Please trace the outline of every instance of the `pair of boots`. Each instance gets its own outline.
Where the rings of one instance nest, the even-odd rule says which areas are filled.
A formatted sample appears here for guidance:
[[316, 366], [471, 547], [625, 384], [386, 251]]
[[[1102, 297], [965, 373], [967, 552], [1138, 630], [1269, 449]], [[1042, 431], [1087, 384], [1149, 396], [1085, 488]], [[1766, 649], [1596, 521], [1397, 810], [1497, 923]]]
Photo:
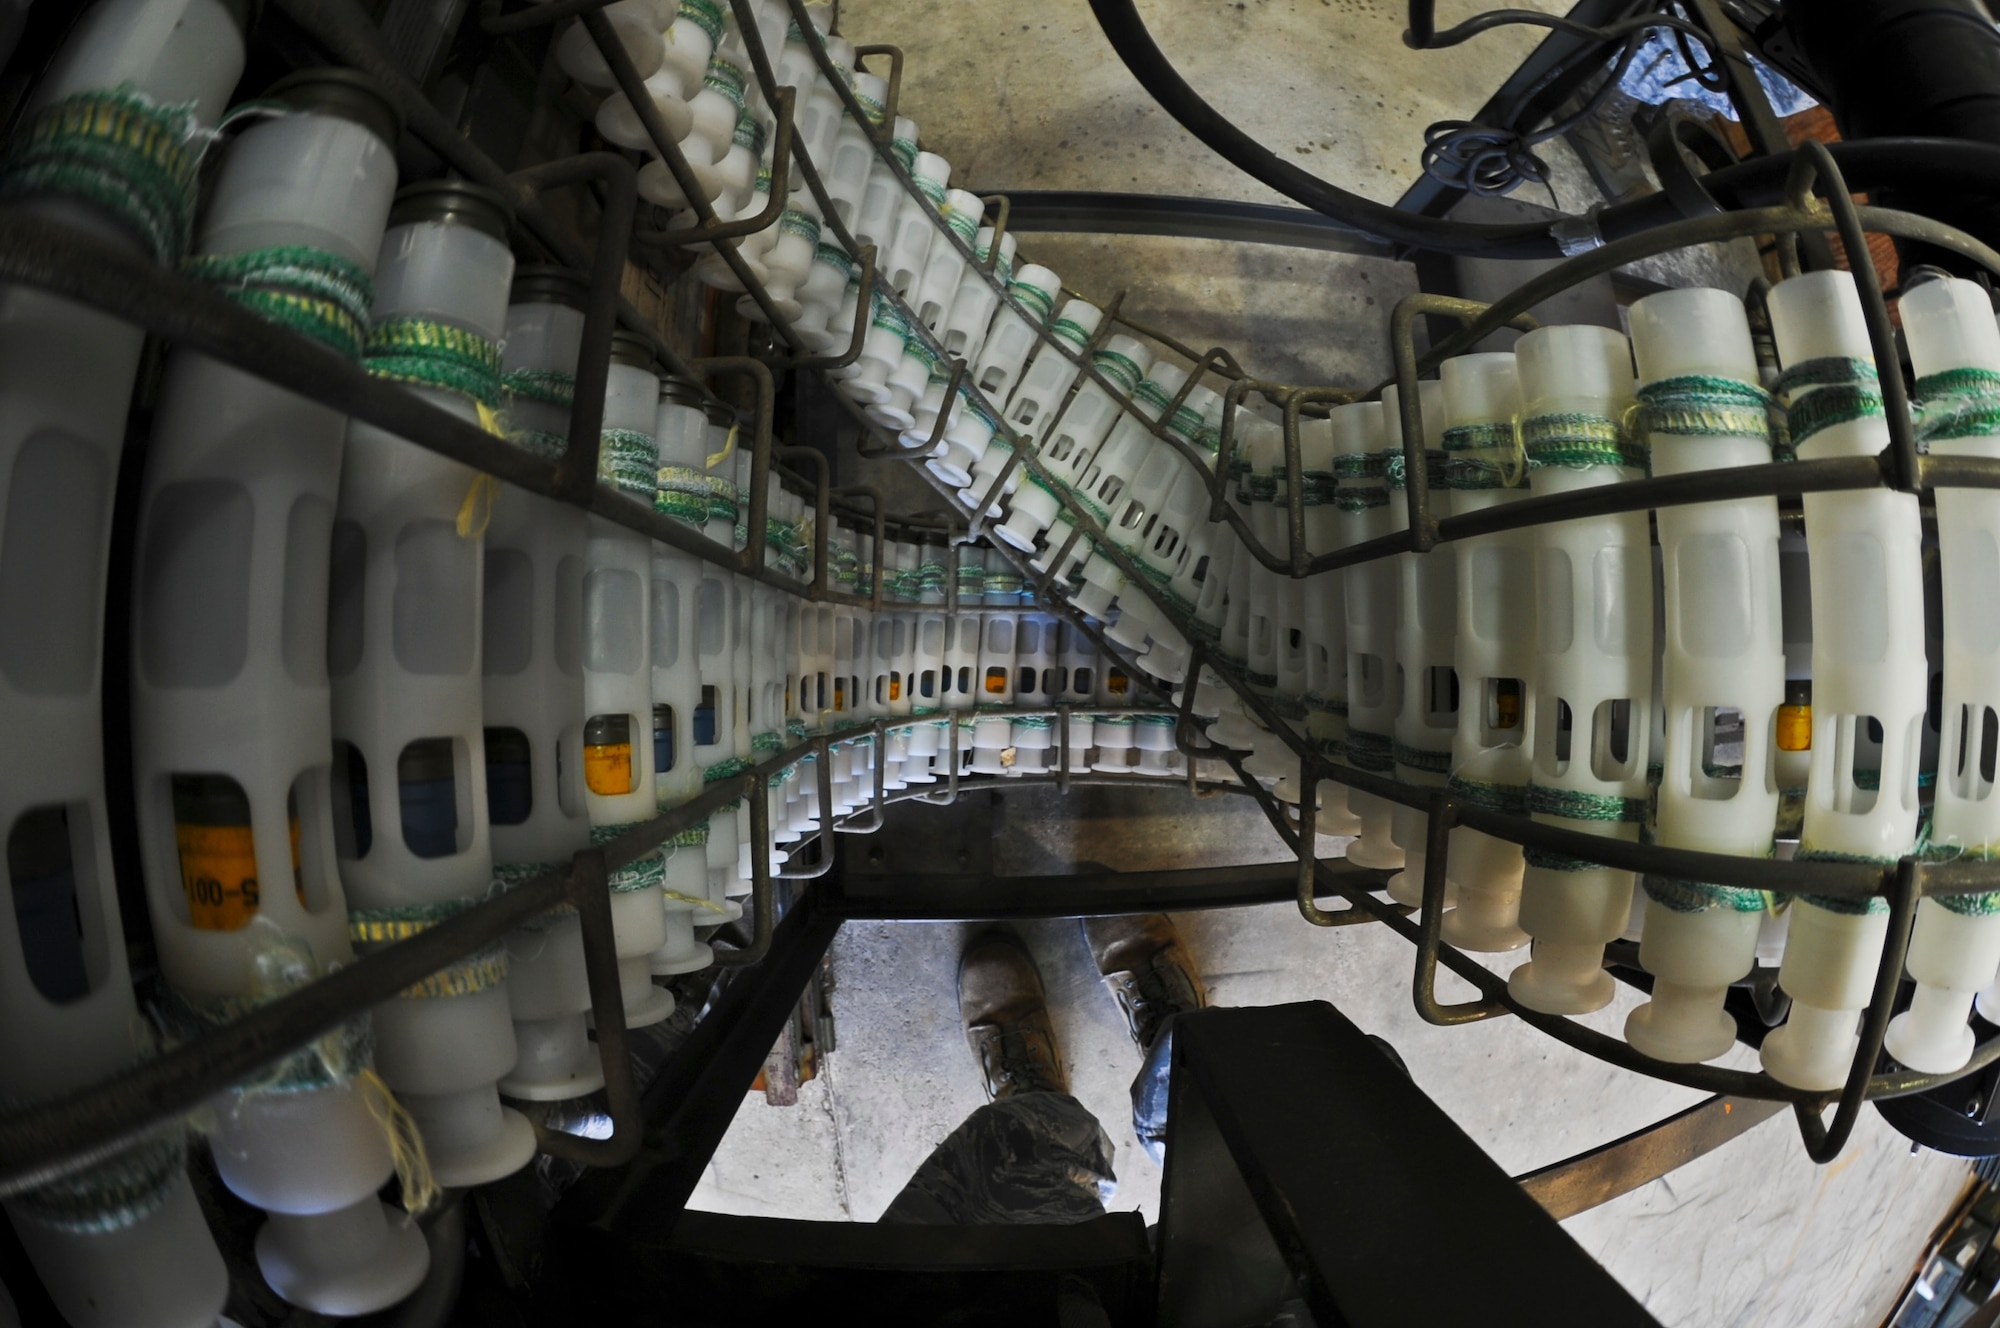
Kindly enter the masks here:
[[[968, 1042], [979, 1062], [989, 1101], [1033, 1091], [1069, 1093], [1069, 1080], [1054, 1036], [1039, 970], [1020, 940], [1008, 932], [988, 932], [974, 938], [962, 955], [959, 977], [959, 1004]], [[1084, 934], [1104, 983], [1124, 1015], [1130, 1035], [1143, 1056], [1149, 1053], [1168, 1017], [1206, 1005], [1201, 980], [1171, 921], [1163, 914], [1083, 919]]]

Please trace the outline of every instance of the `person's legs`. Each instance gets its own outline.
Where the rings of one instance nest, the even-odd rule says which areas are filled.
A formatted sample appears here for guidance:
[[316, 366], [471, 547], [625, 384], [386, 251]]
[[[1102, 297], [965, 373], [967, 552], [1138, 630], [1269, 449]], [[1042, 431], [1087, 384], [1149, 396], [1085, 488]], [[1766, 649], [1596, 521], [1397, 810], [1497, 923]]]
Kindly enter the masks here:
[[1190, 955], [1169, 917], [1156, 914], [1091, 918], [1084, 921], [1085, 934], [1102, 979], [1126, 1017], [1129, 1033], [1145, 1059], [1132, 1085], [1133, 1129], [1142, 1147], [1156, 1164], [1163, 1164], [1173, 1023], [1178, 1014], [1202, 1008], [1207, 1004], [1202, 981]]
[[879, 1220], [887, 1222], [953, 1225], [1080, 1222], [1102, 1215], [1115, 1187], [1112, 1145], [1097, 1120], [1070, 1093], [1049, 1018], [1039, 972], [1019, 941], [1007, 933], [989, 933], [975, 939], [962, 956], [958, 996], [967, 1039], [981, 1067], [990, 1104], [975, 1111], [924, 1161]]

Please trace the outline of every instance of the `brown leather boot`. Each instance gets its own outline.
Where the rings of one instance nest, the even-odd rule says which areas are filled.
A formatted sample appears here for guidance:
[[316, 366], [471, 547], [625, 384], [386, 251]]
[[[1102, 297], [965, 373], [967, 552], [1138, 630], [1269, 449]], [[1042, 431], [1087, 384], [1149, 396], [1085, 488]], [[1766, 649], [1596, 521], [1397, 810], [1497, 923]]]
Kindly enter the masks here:
[[1048, 1014], [1043, 985], [1034, 961], [1017, 938], [1006, 932], [989, 932], [975, 938], [963, 953], [959, 977], [959, 1003], [969, 1045], [980, 1062], [989, 1101], [1033, 1091], [1069, 1092], [1069, 1086]]
[[1125, 1015], [1130, 1034], [1142, 1053], [1149, 1051], [1165, 1019], [1172, 1014], [1203, 1008], [1206, 1002], [1202, 981], [1171, 920], [1162, 914], [1085, 918], [1082, 925], [1102, 979]]

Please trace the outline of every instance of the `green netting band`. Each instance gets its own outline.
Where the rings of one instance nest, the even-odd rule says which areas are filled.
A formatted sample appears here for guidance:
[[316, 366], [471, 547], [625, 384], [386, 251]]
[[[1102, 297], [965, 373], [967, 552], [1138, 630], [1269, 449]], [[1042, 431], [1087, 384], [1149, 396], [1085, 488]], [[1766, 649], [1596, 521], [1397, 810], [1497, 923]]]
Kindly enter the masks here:
[[1974, 367], [1964, 367], [1925, 376], [1917, 380], [1912, 405], [1916, 420], [1916, 436], [1920, 443], [2000, 435], [2000, 372]]
[[[664, 885], [665, 865], [663, 855], [656, 849], [649, 851], [641, 858], [609, 873], [608, 884], [611, 893], [630, 893]], [[640, 827], [645, 822], [629, 822], [591, 827], [591, 841], [593, 845], [603, 845]]]
[[1793, 451], [1822, 430], [1861, 419], [1882, 417], [1884, 410], [1877, 371], [1870, 362], [1848, 357], [1824, 357], [1789, 366], [1780, 376], [1774, 391], [1785, 404], [1789, 451]]
[[675, 19], [686, 19], [706, 33], [712, 44], [720, 40], [725, 21], [722, 7], [707, 0], [681, 0]]
[[709, 517], [710, 491], [706, 472], [688, 467], [664, 466], [657, 469], [655, 477], [656, 487], [654, 498], [654, 509], [697, 528], [705, 527]]
[[1531, 784], [1527, 796], [1528, 812], [1579, 821], [1641, 823], [1646, 819], [1647, 799], [1594, 793]]
[[195, 255], [183, 266], [189, 275], [214, 285], [233, 300], [271, 322], [310, 337], [351, 358], [360, 358], [367, 336], [369, 310], [374, 298], [372, 282], [365, 268], [339, 255], [307, 245], [275, 246], [233, 254]]
[[1445, 775], [1449, 773], [1452, 757], [1451, 750], [1433, 750], [1416, 748], [1395, 740], [1392, 744], [1392, 760], [1396, 766], [1430, 775]]
[[99, 1164], [10, 1198], [9, 1213], [47, 1229], [81, 1235], [104, 1235], [133, 1227], [165, 1205], [176, 1180], [182, 1175], [186, 1152], [184, 1127], [178, 1121], [158, 1130]]
[[505, 371], [502, 375], [502, 387], [507, 395], [518, 400], [528, 400], [565, 408], [573, 404], [575, 379], [573, 374], [556, 369], [521, 368]]
[[1680, 913], [1698, 913], [1721, 909], [1742, 913], [1764, 912], [1767, 902], [1763, 891], [1711, 883], [1676, 880], [1647, 876], [1642, 883], [1646, 896], [1671, 910]]
[[1332, 505], [1340, 512], [1354, 514], [1386, 506], [1390, 500], [1386, 488], [1375, 486], [1360, 487], [1342, 486], [1336, 490]]
[[1479, 780], [1453, 773], [1449, 778], [1447, 787], [1471, 805], [1499, 813], [1518, 816], [1528, 814], [1528, 785], [1507, 784]]
[[1682, 375], [1639, 386], [1632, 420], [1634, 433], [1692, 437], [1770, 437], [1776, 404], [1772, 395], [1756, 384], [1714, 375]]
[[419, 318], [395, 318], [374, 327], [366, 339], [365, 362], [369, 374], [386, 380], [456, 392], [491, 410], [498, 410], [503, 402], [500, 368], [501, 361], [499, 345], [477, 334], [445, 323]]
[[73, 93], [35, 112], [14, 130], [0, 165], [0, 201], [44, 196], [73, 198], [105, 209], [135, 227], [161, 264], [176, 264], [189, 247], [195, 210], [202, 134], [193, 103], [164, 106], [129, 88]]
[[1556, 466], [1578, 470], [1599, 466], [1614, 466], [1644, 471], [1648, 466], [1646, 445], [1627, 438], [1616, 421], [1607, 416], [1583, 412], [1559, 412], [1526, 418], [1521, 425], [1522, 446], [1530, 469]]
[[1392, 773], [1394, 768], [1393, 741], [1390, 735], [1350, 728], [1345, 741], [1348, 763], [1358, 769], [1375, 773]]

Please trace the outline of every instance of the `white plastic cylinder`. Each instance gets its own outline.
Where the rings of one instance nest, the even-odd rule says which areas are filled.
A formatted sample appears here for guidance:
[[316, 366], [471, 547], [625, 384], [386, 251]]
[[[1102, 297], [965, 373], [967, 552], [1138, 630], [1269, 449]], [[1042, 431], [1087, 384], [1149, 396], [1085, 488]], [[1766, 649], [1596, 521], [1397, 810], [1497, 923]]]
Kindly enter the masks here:
[[[394, 912], [421, 925], [436, 909], [483, 898], [493, 880], [484, 746], [482, 665], [483, 529], [459, 527], [477, 472], [373, 427], [350, 423], [335, 520], [327, 652], [337, 773], [350, 793], [351, 851], [343, 842], [340, 873], [352, 911]], [[485, 1183], [524, 1166], [535, 1147], [526, 1118], [500, 1107], [495, 1085], [512, 1067], [516, 1050], [503, 980], [480, 980], [466, 994], [402, 995], [374, 1011], [377, 1066], [422, 1131], [432, 1171], [445, 1186]], [[376, 324], [401, 318], [441, 324], [496, 342], [503, 336], [512, 263], [496, 205], [469, 197], [452, 201], [466, 211], [443, 219], [430, 208], [440, 189], [420, 185], [404, 192], [384, 239], [377, 270]], [[439, 387], [409, 388], [465, 421], [479, 419], [473, 399]]]
[[[1342, 570], [1346, 622], [1348, 721], [1342, 760], [1357, 770], [1386, 776], [1393, 771], [1391, 736], [1400, 704], [1395, 644], [1399, 610], [1395, 560], [1375, 559]], [[1383, 456], [1388, 437], [1381, 402], [1364, 402], [1335, 407], [1328, 415], [1333, 432], [1340, 547], [1345, 548], [1388, 534], [1392, 519]], [[1346, 857], [1358, 866], [1384, 870], [1401, 869], [1405, 857], [1391, 837], [1391, 803], [1350, 787], [1347, 797], [1352, 814], [1360, 821], [1359, 835], [1347, 848]]]
[[[323, 671], [328, 543], [346, 425], [339, 415], [209, 360], [185, 352], [172, 359], [162, 387], [141, 520], [142, 589], [135, 606], [134, 734], [142, 851], [162, 966], [172, 984], [197, 1005], [252, 992], [263, 930], [245, 927], [260, 914], [305, 944], [321, 967], [350, 961], [345, 900], [335, 863], [329, 772], [328, 688]], [[392, 148], [371, 129], [313, 106], [307, 82], [287, 95], [303, 112], [251, 127], [233, 142], [216, 179], [197, 248], [208, 253], [233, 253], [286, 244], [314, 245], [373, 270], [395, 182]], [[420, 1234], [392, 1232], [371, 1195], [374, 1240], [347, 1247], [353, 1263], [328, 1256], [311, 1275], [286, 1282], [280, 1294], [311, 1309], [338, 1302], [378, 1310], [407, 1294], [428, 1263]], [[187, 850], [235, 867], [229, 898], [199, 901], [172, 805], [175, 773], [219, 776], [241, 809], [241, 823], [190, 829]], [[378, 1135], [371, 1146], [345, 1150], [330, 1136], [300, 1133], [266, 1142], [267, 1160], [290, 1177], [273, 1211], [289, 1211], [310, 1174], [352, 1171], [371, 1188], [387, 1179], [390, 1168]], [[307, 1096], [370, 1129], [368, 1113], [342, 1089]], [[141, 1278], [129, 1284], [158, 1296], [143, 1318], [175, 1322], [176, 1295]], [[157, 1263], [127, 1246], [118, 1282], [134, 1267]], [[237, 881], [294, 882], [247, 897]], [[182, 1250], [168, 1262], [187, 1261], [185, 1276], [204, 1266], [197, 1250]], [[158, 554], [162, 545], [209, 556], [178, 562]], [[207, 655], [209, 668], [172, 667]], [[273, 451], [267, 441], [280, 434], [289, 446]], [[75, 734], [53, 753], [77, 748]]]
[[966, 269], [942, 325], [941, 343], [946, 353], [976, 364], [982, 352], [1001, 300], [1001, 290], [1010, 279], [1018, 244], [1017, 237], [1011, 233], [1001, 236], [999, 254], [990, 273], [983, 267], [992, 252], [992, 228], [983, 226], [977, 230], [973, 244], [976, 262]]
[[[871, 172], [850, 230], [858, 245], [874, 245], [878, 252], [878, 269], [886, 279], [888, 273], [889, 251], [898, 234], [897, 222], [903, 200], [908, 196], [897, 173], [878, 162]], [[915, 122], [904, 116], [898, 116], [893, 127], [893, 137], [914, 142], [919, 134]], [[914, 164], [914, 154], [909, 161]]]
[[[596, 840], [612, 838], [653, 817], [658, 809], [652, 734], [653, 682], [650, 654], [652, 540], [593, 515], [588, 521], [583, 606], [584, 745], [583, 762], [586, 806]], [[660, 857], [656, 852], [611, 873], [611, 911], [627, 1027], [644, 1027], [664, 1020], [673, 1010], [672, 996], [652, 983], [648, 960], [667, 940]], [[656, 493], [659, 384], [640, 345], [616, 340], [607, 385], [604, 421], [607, 448], [614, 436], [634, 449], [631, 473], [601, 469], [599, 481], [641, 499], [652, 500]]]
[[[1924, 643], [1920, 516], [1915, 495], [1869, 490], [1806, 495], [1804, 502], [1813, 584], [1812, 755], [1799, 855], [1890, 861], [1909, 851], [1916, 837], [1918, 765], [1928, 671]], [[1779, 983], [1794, 1000], [1788, 1023], [1765, 1038], [1763, 1069], [1791, 1087], [1831, 1090], [1844, 1082], [1855, 1050], [1860, 1012], [1868, 1002], [1887, 922], [1886, 905], [1804, 897], [1795, 901]], [[1820, 360], [1872, 362], [1859, 299], [1847, 272], [1823, 272], [1789, 279], [1773, 289], [1769, 305], [1780, 359], [1788, 368]], [[1831, 422], [1799, 439], [1799, 405], [1823, 385], [1804, 385], [1791, 394], [1794, 436], [1800, 458], [1879, 454], [1889, 440], [1881, 415]]]
[[[1061, 289], [1061, 278], [1050, 269], [1029, 263], [1016, 273], [1008, 287], [1008, 299], [1000, 304], [972, 366], [972, 382], [990, 400], [1006, 401], [1024, 368], [1028, 356], [1038, 342], [1038, 330], [1049, 321]], [[945, 349], [951, 349], [950, 330], [948, 326]]]
[[[851, 229], [857, 224], [859, 210], [873, 174], [890, 175], [886, 167], [878, 165], [870, 133], [872, 127], [842, 116], [830, 161], [821, 167], [826, 190], [840, 220]], [[853, 92], [866, 110], [872, 106], [876, 119], [881, 115], [881, 100], [886, 94], [887, 84], [877, 76], [858, 71], [854, 76]], [[871, 243], [862, 239], [857, 235], [857, 243]], [[879, 264], [881, 246], [877, 243]]]
[[[1993, 598], [2000, 565], [1995, 539], [2000, 530], [2000, 502], [1985, 489], [1940, 487], [1935, 492], [1942, 587], [1943, 674], [1941, 687], [1942, 739], [1930, 836], [1930, 849], [1977, 859], [1992, 858], [2000, 837], [2000, 799], [1994, 789], [1995, 748], [2000, 737], [2000, 617]], [[2000, 894], [1935, 896], [1920, 903], [1905, 964], [1917, 984], [1909, 1010], [1892, 1020], [1885, 1044], [1896, 1059], [1911, 1069], [1950, 1074], [1967, 1063], [1974, 1042], [1966, 1021], [1970, 996], [1991, 986], [2000, 963]], [[1979, 413], [1964, 409], [1992, 390], [1993, 375], [2000, 372], [2000, 336], [1983, 289], [1968, 281], [1948, 277], [1919, 284], [1904, 294], [1901, 314], [1933, 455], [2000, 457], [2000, 436], [1981, 425]]]
[[[1656, 515], [1664, 577], [1663, 700], [1665, 744], [1654, 840], [1664, 846], [1761, 858], [1769, 853], [1778, 807], [1774, 739], [1785, 679], [1778, 573], [1778, 520], [1774, 498], [1660, 508]], [[1646, 433], [1655, 477], [1766, 463], [1771, 459], [1765, 411], [1758, 399], [1758, 367], [1741, 303], [1725, 291], [1691, 288], [1647, 297], [1632, 306], [1631, 323]], [[1640, 958], [1656, 979], [1654, 998], [1627, 1017], [1626, 1039], [1646, 1054], [1677, 1063], [1711, 1060], [1733, 1047], [1737, 1028], [1722, 1006], [1727, 986], [1751, 970], [1763, 902], [1756, 891], [1649, 878]], [[1721, 766], [1716, 739], [1733, 710], [1743, 733], [1741, 763], [1734, 776]], [[1733, 409], [1690, 411], [1681, 398], [1710, 402], [1726, 383], [1739, 385], [1743, 400]]]
[[[482, 670], [490, 830], [496, 873], [501, 880], [561, 865], [591, 842], [582, 782], [584, 692], [580, 665], [586, 517], [576, 508], [511, 488], [496, 497], [485, 549]], [[509, 994], [517, 1054], [514, 1068], [499, 1084], [503, 1095], [524, 1100], [558, 1100], [591, 1092], [603, 1084], [601, 1065], [586, 1033], [590, 998], [578, 921], [573, 912], [548, 914], [509, 935]], [[507, 317], [503, 367], [508, 373], [573, 373], [583, 325], [581, 274], [521, 272]], [[559, 437], [567, 432], [567, 407], [517, 394], [511, 399], [509, 421], [515, 431], [537, 429]]]
[[1053, 339], [1040, 342], [1002, 411], [1002, 419], [1035, 440], [1040, 440], [1053, 419], [1054, 409], [1083, 371], [1077, 362], [1064, 353], [1065, 347], [1073, 355], [1083, 357], [1103, 318], [1103, 310], [1083, 299], [1073, 298], [1064, 302], [1047, 328]]
[[[1537, 820], [1604, 837], [1636, 840], [1648, 792], [1646, 778], [1653, 686], [1651, 538], [1646, 513], [1576, 519], [1535, 528], [1539, 652], [1535, 672], [1535, 723], [1530, 808]], [[1545, 327], [1525, 335], [1515, 345], [1523, 403], [1522, 435], [1534, 494], [1569, 492], [1636, 477], [1634, 469], [1599, 459], [1623, 457], [1613, 445], [1635, 389], [1629, 345], [1621, 334], [1593, 325]], [[1523, 879], [1519, 924], [1533, 939], [1532, 958], [1510, 975], [1510, 993], [1542, 1013], [1574, 1015], [1601, 1008], [1612, 997], [1613, 981], [1602, 967], [1603, 945], [1625, 932], [1631, 910], [1633, 872], [1528, 852]]]
[[[664, 57], [659, 15], [651, 0], [618, 0], [601, 10], [636, 72], [645, 79], [661, 68]], [[557, 39], [556, 55], [562, 70], [578, 82], [592, 88], [614, 88], [615, 79], [590, 34], [579, 21], [566, 28]]]
[[895, 290], [915, 304], [919, 282], [924, 273], [933, 245], [949, 247], [949, 242], [940, 232], [939, 222], [944, 206], [950, 165], [943, 157], [931, 152], [919, 152], [910, 174], [918, 192], [905, 194], [899, 199], [892, 233], [881, 256], [881, 269]]
[[[1436, 548], [1426, 552], [1399, 555], [1396, 560], [1398, 594], [1396, 662], [1402, 681], [1400, 701], [1392, 731], [1394, 767], [1398, 781], [1418, 787], [1443, 787], [1453, 764], [1452, 740], [1458, 725], [1459, 685], [1454, 668], [1458, 591], [1456, 550]], [[1404, 852], [1405, 868], [1388, 882], [1387, 892], [1395, 901], [1413, 906], [1422, 903], [1428, 817], [1421, 810], [1399, 804], [1391, 812], [1392, 838]], [[1418, 384], [1424, 432], [1423, 447], [1430, 482], [1429, 501], [1434, 517], [1450, 515], [1455, 494], [1445, 483], [1443, 442], [1446, 408], [1442, 382], [1426, 381]], [[1391, 468], [1388, 511], [1391, 532], [1409, 529], [1404, 467]], [[1402, 448], [1403, 432], [1398, 389], [1385, 387], [1382, 398], [1385, 440], [1393, 455]], [[1446, 907], [1456, 903], [1447, 879]]]
[[954, 244], [948, 236], [941, 235], [931, 244], [922, 275], [910, 297], [920, 320], [931, 333], [940, 335], [967, 271], [967, 252], [974, 244], [985, 206], [979, 196], [963, 189], [948, 189], [941, 211], [947, 230], [959, 241]]
[[[1533, 535], [1519, 531], [1454, 542], [1460, 590], [1453, 658], [1461, 692], [1457, 726], [1453, 738], [1452, 785], [1461, 795], [1497, 810], [1523, 815], [1531, 768], [1536, 640]], [[1454, 511], [1471, 513], [1525, 497], [1526, 471], [1514, 451], [1514, 422], [1520, 413], [1520, 389], [1512, 353], [1480, 353], [1452, 358], [1441, 365], [1448, 460], [1453, 467]], [[1519, 846], [1462, 825], [1451, 830], [1446, 874], [1457, 904], [1444, 918], [1443, 933], [1451, 944], [1478, 952], [1507, 952], [1529, 943], [1517, 922], [1523, 858]]]

